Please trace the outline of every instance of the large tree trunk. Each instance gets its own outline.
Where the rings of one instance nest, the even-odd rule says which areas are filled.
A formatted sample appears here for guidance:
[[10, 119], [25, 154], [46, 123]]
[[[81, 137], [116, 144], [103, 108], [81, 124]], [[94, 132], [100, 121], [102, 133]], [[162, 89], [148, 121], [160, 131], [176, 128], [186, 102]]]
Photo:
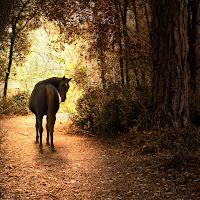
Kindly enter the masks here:
[[191, 76], [190, 85], [192, 95], [195, 95], [197, 86], [196, 78], [197, 74], [196, 74], [198, 67], [197, 69], [196, 54], [196, 50], [197, 26], [198, 22], [197, 18], [199, 2], [199, 0], [190, 0], [189, 3], [189, 9], [188, 16], [189, 14], [188, 20], [188, 24], [189, 42], [189, 47], [188, 62]]
[[187, 125], [189, 120], [188, 87], [188, 66], [187, 61], [188, 49], [187, 51], [188, 40], [187, 31], [188, 23], [187, 18], [188, 20], [188, 0], [164, 0], [160, 1], [156, 0], [152, 0], [152, 12], [153, 16], [152, 23], [153, 33], [152, 37], [153, 47], [153, 63], [152, 86], [152, 98], [153, 104], [159, 113], [162, 122], [171, 124], [176, 127], [185, 126]]

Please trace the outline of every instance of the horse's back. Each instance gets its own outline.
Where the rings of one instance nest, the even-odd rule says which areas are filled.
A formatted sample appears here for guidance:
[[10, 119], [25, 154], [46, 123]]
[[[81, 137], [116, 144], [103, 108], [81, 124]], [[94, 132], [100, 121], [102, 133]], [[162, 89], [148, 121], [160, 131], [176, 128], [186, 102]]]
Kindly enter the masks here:
[[42, 83], [44, 84], [36, 84], [36, 85], [32, 92], [29, 103], [29, 107], [32, 112], [37, 115], [41, 115], [42, 116], [47, 114], [49, 105], [47, 104], [51, 104], [51, 109], [55, 115], [59, 108], [59, 99], [57, 90], [53, 85], [46, 83]]

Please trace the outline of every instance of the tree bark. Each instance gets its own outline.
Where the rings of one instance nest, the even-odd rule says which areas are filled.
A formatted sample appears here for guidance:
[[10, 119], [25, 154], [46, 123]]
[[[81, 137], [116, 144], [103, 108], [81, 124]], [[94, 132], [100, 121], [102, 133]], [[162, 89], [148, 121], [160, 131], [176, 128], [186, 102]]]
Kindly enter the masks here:
[[152, 86], [152, 101], [154, 106], [154, 110], [158, 110], [162, 122], [170, 124], [176, 127], [187, 126], [189, 121], [188, 84], [188, 66], [187, 62], [188, 48], [187, 50], [188, 40], [187, 32], [188, 24], [188, 0], [164, 0], [160, 1], [156, 0], [152, 0], [152, 11], [153, 15], [152, 24], [153, 35], [152, 33], [153, 51], [153, 63]]
[[190, 85], [191, 91], [195, 96], [197, 85], [196, 78], [197, 74], [196, 74], [198, 67], [197, 69], [196, 54], [196, 48], [197, 28], [197, 24], [198, 24], [197, 20], [198, 8], [199, 4], [199, 0], [190, 0], [189, 3], [188, 21], [188, 27], [189, 41], [189, 45], [188, 62], [191, 76]]
[[148, 29], [150, 39], [151, 45], [152, 43], [152, 32], [151, 28], [152, 28], [150, 24], [149, 15], [148, 17], [146, 2], [144, 6], [145, 11], [145, 15]]

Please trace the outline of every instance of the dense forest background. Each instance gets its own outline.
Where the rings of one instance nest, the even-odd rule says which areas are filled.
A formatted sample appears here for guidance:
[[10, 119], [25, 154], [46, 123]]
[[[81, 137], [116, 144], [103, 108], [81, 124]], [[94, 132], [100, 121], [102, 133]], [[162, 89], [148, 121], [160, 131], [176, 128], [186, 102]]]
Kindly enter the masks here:
[[1, 94], [1, 113], [28, 113], [27, 101], [34, 85], [40, 80], [54, 76], [61, 76], [65, 75], [73, 79], [68, 95], [68, 100], [62, 107], [63, 112], [69, 112], [73, 120], [85, 130], [97, 135], [115, 136], [119, 133], [128, 133], [134, 129], [167, 128], [187, 128], [200, 123], [199, 118], [200, 114], [199, 101], [200, 31], [200, 2], [196, 0], [163, 1], [119, 0], [106, 0], [102, 1], [90, 0], [79, 0], [75, 1], [61, 0], [57, 1], [33, 0], [3, 0], [0, 6], [0, 55], [1, 65], [0, 72]]

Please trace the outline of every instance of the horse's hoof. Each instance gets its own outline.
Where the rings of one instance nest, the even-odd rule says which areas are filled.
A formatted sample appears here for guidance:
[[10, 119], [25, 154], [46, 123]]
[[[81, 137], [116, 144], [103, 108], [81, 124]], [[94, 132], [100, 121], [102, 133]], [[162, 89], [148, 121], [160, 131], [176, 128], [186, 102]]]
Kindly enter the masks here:
[[57, 152], [56, 151], [54, 148], [51, 148], [52, 153], [53, 152]]
[[43, 153], [43, 149], [41, 147], [39, 150], [40, 153]]
[[38, 141], [35, 141], [35, 144], [38, 144]]
[[51, 145], [51, 151], [54, 152], [55, 152], [54, 145]]
[[50, 143], [48, 142], [45, 143], [47, 144], [45, 145], [50, 146]]
[[42, 146], [40, 143], [39, 148], [42, 149], [43, 145]]

